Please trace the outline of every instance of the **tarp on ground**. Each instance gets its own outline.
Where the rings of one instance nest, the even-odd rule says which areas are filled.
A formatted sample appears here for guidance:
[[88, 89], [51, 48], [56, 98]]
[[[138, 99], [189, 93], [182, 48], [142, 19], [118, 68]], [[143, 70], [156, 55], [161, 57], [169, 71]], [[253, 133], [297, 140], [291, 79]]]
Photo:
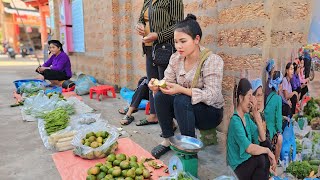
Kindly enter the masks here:
[[[93, 167], [96, 163], [101, 162], [105, 162], [105, 158], [96, 160], [86, 160], [74, 155], [72, 151], [64, 151], [66, 152], [61, 152], [53, 154], [52, 157], [59, 172], [62, 180], [79, 179], [86, 179], [87, 174], [87, 170], [91, 167]], [[123, 153], [129, 156], [134, 155], [138, 156], [139, 161], [141, 157], [148, 158], [153, 158], [151, 154], [144, 149], [129, 138], [118, 139], [118, 148], [115, 153]], [[164, 172], [166, 166], [156, 170], [153, 169], [148, 166], [145, 166], [150, 170], [152, 175], [151, 179], [157, 179], [161, 176], [168, 176], [168, 174]], [[157, 163], [162, 163], [161, 161], [157, 160]]]

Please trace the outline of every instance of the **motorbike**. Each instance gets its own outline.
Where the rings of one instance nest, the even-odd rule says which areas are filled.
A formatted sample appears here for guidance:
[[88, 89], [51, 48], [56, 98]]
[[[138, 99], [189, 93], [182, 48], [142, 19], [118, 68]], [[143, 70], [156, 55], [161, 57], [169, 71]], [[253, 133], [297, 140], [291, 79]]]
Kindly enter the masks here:
[[320, 63], [320, 60], [317, 58], [312, 58], [310, 70], [310, 72], [309, 77], [311, 82], [314, 78], [315, 76], [315, 71], [319, 70], [318, 71], [320, 70], [318, 69], [316, 68], [319, 67]]
[[13, 59], [15, 59], [16, 54], [13, 48], [11, 47], [9, 47], [7, 51], [8, 52], [8, 56]]

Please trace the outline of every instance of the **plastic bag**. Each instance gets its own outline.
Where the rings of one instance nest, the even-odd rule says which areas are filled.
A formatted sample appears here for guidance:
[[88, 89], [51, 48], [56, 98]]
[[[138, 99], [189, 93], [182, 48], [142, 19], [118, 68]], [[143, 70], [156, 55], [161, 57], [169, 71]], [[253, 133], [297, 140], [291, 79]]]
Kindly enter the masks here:
[[20, 85], [18, 89], [18, 92], [20, 92], [20, 94], [25, 94], [27, 96], [33, 95], [34, 94], [45, 88], [42, 82], [36, 82], [30, 81], [32, 82], [25, 82]]
[[283, 132], [283, 142], [280, 155], [280, 159], [283, 160], [284, 160], [285, 153], [289, 155], [289, 160], [293, 160], [294, 162], [296, 155], [296, 144], [292, 120], [289, 121], [291, 122], [287, 124], [290, 126], [286, 126]]
[[58, 107], [70, 109], [73, 105], [71, 102], [65, 101], [60, 99], [58, 94], [53, 94], [50, 99], [44, 94], [44, 91], [39, 91], [39, 93], [35, 96], [30, 97], [25, 100], [24, 105], [22, 109], [26, 115], [31, 115], [34, 117], [42, 117], [44, 114], [56, 109]]
[[83, 73], [78, 73], [77, 81], [74, 83], [76, 84], [75, 91], [78, 95], [84, 95], [89, 93], [91, 87], [95, 86], [97, 84], [93, 82], [90, 77]]
[[[125, 87], [123, 87], [122, 89], [121, 87], [120, 93], [121, 97], [126, 100], [128, 104], [131, 104], [132, 98], [134, 94], [135, 91], [132, 90]], [[143, 99], [140, 103], [138, 107], [138, 109], [145, 109], [146, 107], [147, 102], [148, 104], [148, 100]]]
[[[293, 124], [294, 132], [297, 137], [302, 138], [306, 136], [311, 130], [311, 127], [309, 126], [308, 125], [307, 119], [305, 118], [303, 119], [299, 119], [300, 123], [300, 125], [298, 122], [294, 121]], [[300, 122], [303, 121], [303, 123]]]
[[70, 124], [71, 128], [75, 130], [79, 130], [87, 128], [94, 126], [98, 127], [101, 126], [106, 126], [106, 121], [100, 118], [101, 116], [101, 114], [86, 113], [87, 114], [82, 114], [75, 116], [71, 117]]
[[159, 180], [199, 180], [199, 179], [191, 175], [190, 173], [182, 171], [176, 171], [176, 173], [172, 175], [165, 177], [160, 177]]
[[232, 170], [230, 166], [227, 166], [227, 170], [226, 168], [225, 172], [222, 173], [222, 175], [214, 179], [215, 180], [238, 180], [237, 176], [236, 175], [233, 170]]
[[[65, 145], [66, 144], [69, 143], [69, 147], [68, 145], [60, 146], [56, 147], [56, 143], [58, 142], [61, 137], [59, 139], [55, 138], [54, 137], [59, 134], [66, 137], [72, 136], [72, 140], [76, 132], [72, 131], [72, 128], [69, 126], [63, 130], [57, 132], [48, 137], [48, 135], [45, 129], [45, 123], [43, 119], [38, 119], [38, 127], [39, 133], [45, 147], [50, 150], [54, 150], [56, 148], [57, 151], [64, 151], [68, 150], [73, 149], [73, 146], [71, 144], [71, 139], [68, 140], [70, 141], [63, 141]], [[69, 134], [70, 132], [71, 134], [67, 136], [67, 135], [64, 134]]]
[[302, 149], [301, 156], [302, 160], [309, 160], [311, 158], [312, 152], [312, 143], [310, 139], [306, 138], [305, 137], [302, 141]]
[[[114, 152], [117, 147], [117, 140], [119, 135], [118, 131], [115, 127], [111, 126], [107, 126], [107, 124], [103, 125], [105, 126], [98, 125], [100, 126], [93, 126], [93, 125], [79, 131], [77, 133], [72, 142], [72, 145], [75, 147], [74, 154], [79, 156], [85, 159], [98, 159], [106, 157], [106, 156], [112, 152]], [[102, 145], [102, 146], [96, 148], [92, 148], [81, 143], [81, 140], [86, 137], [87, 134], [91, 132], [97, 132], [99, 131], [106, 131], [108, 132], [110, 136]]]

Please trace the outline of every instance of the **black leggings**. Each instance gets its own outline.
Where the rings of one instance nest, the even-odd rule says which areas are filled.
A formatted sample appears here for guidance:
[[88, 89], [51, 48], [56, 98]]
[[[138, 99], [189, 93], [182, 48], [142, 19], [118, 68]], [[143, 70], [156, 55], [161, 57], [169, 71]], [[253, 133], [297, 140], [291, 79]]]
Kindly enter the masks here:
[[270, 164], [267, 154], [260, 154], [262, 155], [252, 156], [246, 161], [245, 161], [241, 164], [235, 169], [235, 173], [237, 176], [239, 180], [268, 180], [269, 176], [269, 172]]
[[140, 85], [136, 90], [133, 95], [132, 100], [130, 106], [131, 107], [138, 108], [139, 105], [143, 99], [149, 100], [149, 89], [147, 84], [143, 84], [145, 85]]
[[59, 81], [71, 79], [68, 77], [67, 77], [66, 73], [61, 71], [56, 71], [49, 69], [44, 70], [42, 73], [38, 73], [44, 76], [44, 79], [49, 80], [59, 80]]
[[298, 101], [298, 97], [295, 95], [291, 97], [290, 100], [292, 104], [291, 111], [292, 116], [294, 113], [295, 115], [296, 105]]
[[305, 86], [305, 87], [301, 89], [301, 94], [300, 99], [301, 101], [303, 97], [308, 91], [308, 86]]

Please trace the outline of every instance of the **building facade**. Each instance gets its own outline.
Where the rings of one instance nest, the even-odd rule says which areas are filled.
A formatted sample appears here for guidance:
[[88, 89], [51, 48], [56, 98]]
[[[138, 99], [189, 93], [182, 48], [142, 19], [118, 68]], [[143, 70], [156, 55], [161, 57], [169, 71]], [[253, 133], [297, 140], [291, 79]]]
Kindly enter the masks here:
[[[226, 102], [224, 120], [219, 129], [225, 132], [231, 115], [233, 111], [233, 94], [234, 84], [242, 77], [252, 78], [265, 77], [264, 70], [265, 62], [270, 58], [274, 58], [277, 62], [277, 69], [283, 69], [284, 64], [296, 56], [295, 50], [307, 42], [313, 1], [309, 0], [184, 0], [185, 14], [192, 13], [197, 16], [203, 30], [202, 44], [221, 56], [225, 62], [223, 85], [223, 94]], [[84, 49], [80, 51], [71, 50], [69, 54], [72, 62], [73, 71], [78, 72], [80, 71], [94, 76], [102, 83], [122, 86], [134, 87], [140, 77], [146, 75], [145, 66], [145, 59], [142, 54], [141, 37], [133, 32], [144, 0], [98, 0], [92, 1], [82, 0], [83, 26], [76, 29], [83, 28], [83, 43]], [[63, 0], [59, 0], [54, 9], [59, 9]], [[73, 42], [80, 39], [73, 36]], [[58, 11], [54, 16], [59, 17]], [[59, 35], [53, 37], [60, 39]], [[74, 23], [70, 25], [75, 28]]]

